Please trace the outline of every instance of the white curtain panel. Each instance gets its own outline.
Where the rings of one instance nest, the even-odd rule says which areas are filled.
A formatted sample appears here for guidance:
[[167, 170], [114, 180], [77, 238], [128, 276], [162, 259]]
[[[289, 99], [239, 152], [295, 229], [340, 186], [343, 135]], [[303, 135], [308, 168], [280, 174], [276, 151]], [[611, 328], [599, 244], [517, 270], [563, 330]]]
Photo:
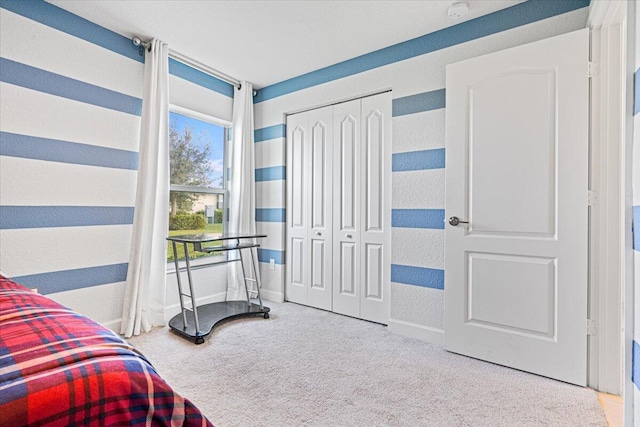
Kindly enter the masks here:
[[[242, 80], [240, 89], [235, 89], [233, 110], [232, 137], [230, 153], [231, 173], [229, 213], [229, 234], [248, 233], [254, 234], [256, 230], [255, 213], [255, 160], [254, 137], [253, 102], [253, 88], [251, 83]], [[229, 264], [228, 275], [227, 300], [237, 300], [246, 299], [245, 287], [242, 281], [242, 270], [239, 261]], [[247, 253], [244, 258], [245, 274], [249, 277], [254, 278], [251, 274], [251, 259], [248, 255], [248, 251], [243, 251]], [[229, 259], [238, 258], [238, 254], [231, 251]], [[258, 253], [253, 248], [255, 258]], [[250, 281], [249, 290], [253, 289]]]
[[168, 44], [153, 39], [151, 51], [145, 51], [144, 83], [140, 139], [138, 177], [131, 248], [126, 284], [121, 329], [121, 333], [126, 337], [137, 335], [142, 331], [149, 331], [152, 327], [165, 325], [166, 254], [169, 207], [169, 144], [168, 117], [169, 99]]

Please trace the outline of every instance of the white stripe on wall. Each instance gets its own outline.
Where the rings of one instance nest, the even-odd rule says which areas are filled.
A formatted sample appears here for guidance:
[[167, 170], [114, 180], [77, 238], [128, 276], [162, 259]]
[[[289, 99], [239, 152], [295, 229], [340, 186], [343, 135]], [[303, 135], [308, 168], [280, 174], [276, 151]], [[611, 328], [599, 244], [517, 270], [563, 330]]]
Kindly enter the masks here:
[[392, 228], [392, 249], [391, 260], [392, 264], [398, 264], [435, 269], [444, 269], [444, 252], [442, 249], [444, 246], [444, 230], [436, 229], [426, 229], [398, 228]]
[[258, 233], [265, 233], [268, 237], [259, 240], [260, 247], [263, 249], [268, 249], [280, 251], [285, 251], [284, 239], [285, 223], [279, 222], [257, 222], [257, 229]]
[[[0, 16], [0, 38], [2, 42], [0, 49], [0, 56], [38, 68], [139, 98], [143, 97], [141, 85], [145, 65], [110, 50], [98, 47], [94, 44], [42, 24], [9, 11], [2, 9]], [[130, 76], [123, 80], [122, 75]]]
[[445, 207], [445, 169], [430, 169], [424, 170], [401, 172], [394, 172], [392, 175], [392, 208], [397, 209], [423, 209], [430, 208], [441, 209]]
[[407, 152], [441, 148], [445, 147], [445, 109], [438, 109], [429, 111], [395, 117], [392, 120], [392, 146], [393, 153]]
[[128, 263], [132, 225], [109, 225], [107, 226], [17, 229], [10, 229], [0, 230], [0, 239], [3, 249], [0, 259], [0, 269], [11, 276], [23, 276], [55, 271], [70, 270], [89, 267], [124, 263]]
[[0, 92], [2, 96], [2, 102], [0, 106], [0, 128], [5, 132], [56, 139], [138, 152], [140, 117], [133, 115], [84, 103], [0, 82]]
[[274, 181], [264, 181], [256, 183], [256, 208], [283, 208], [285, 205], [285, 200], [286, 184], [284, 180], [278, 180]]
[[124, 298], [124, 281], [114, 283], [49, 294], [47, 296], [61, 304], [91, 318], [118, 333], [121, 332], [119, 328]]
[[62, 163], [2, 156], [0, 172], [0, 205], [47, 205], [70, 206], [133, 206], [135, 202], [136, 180], [137, 172], [132, 170], [108, 168]]
[[393, 319], [426, 326], [432, 328], [439, 329], [443, 329], [444, 299], [444, 294], [441, 290], [415, 286], [408, 286], [391, 282], [391, 290], [392, 296], [390, 306], [390, 318]]
[[263, 168], [277, 166], [281, 166], [285, 164], [285, 153], [286, 139], [282, 138], [277, 138], [256, 143], [255, 146], [255, 150], [256, 168]]
[[232, 121], [232, 116], [233, 98], [221, 94], [176, 76], [170, 74], [169, 79], [170, 91], [169, 95], [171, 104], [209, 115], [222, 120]]

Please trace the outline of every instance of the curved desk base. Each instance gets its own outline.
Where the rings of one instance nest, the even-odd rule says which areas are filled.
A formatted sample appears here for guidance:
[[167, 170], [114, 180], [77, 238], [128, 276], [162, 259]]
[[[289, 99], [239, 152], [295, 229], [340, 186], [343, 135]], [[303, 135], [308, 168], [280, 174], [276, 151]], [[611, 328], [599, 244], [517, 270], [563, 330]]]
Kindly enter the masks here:
[[270, 308], [265, 306], [261, 309], [259, 305], [253, 303], [249, 305], [246, 301], [226, 301], [197, 306], [200, 328], [200, 332], [196, 332], [193, 313], [189, 311], [186, 312], [187, 320], [187, 328], [183, 327], [183, 321], [181, 313], [175, 316], [169, 321], [169, 325], [172, 330], [183, 337], [192, 340], [197, 344], [202, 344], [207, 336], [211, 334], [215, 326], [224, 321], [231, 320], [236, 318], [262, 316], [268, 320]]

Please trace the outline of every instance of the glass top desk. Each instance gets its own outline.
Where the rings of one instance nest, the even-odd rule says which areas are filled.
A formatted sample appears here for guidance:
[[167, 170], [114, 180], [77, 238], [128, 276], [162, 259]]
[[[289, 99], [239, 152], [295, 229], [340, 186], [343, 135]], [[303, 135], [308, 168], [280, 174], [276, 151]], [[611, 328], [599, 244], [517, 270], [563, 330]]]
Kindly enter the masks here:
[[[257, 253], [254, 257], [254, 248], [261, 246], [253, 241], [257, 239], [268, 237], [263, 234], [190, 234], [184, 235], [171, 236], [166, 239], [171, 242], [174, 258], [181, 313], [173, 317], [169, 322], [170, 328], [178, 334], [198, 344], [203, 343], [205, 338], [210, 335], [216, 325], [223, 321], [241, 317], [262, 316], [268, 320], [270, 308], [263, 306], [260, 291], [260, 284], [257, 272]], [[246, 300], [216, 302], [197, 307], [191, 272], [192, 268], [189, 252], [189, 244], [193, 244], [193, 251], [209, 253], [216, 252], [234, 251], [238, 252], [246, 295]], [[250, 251], [252, 278], [247, 277], [242, 254], [246, 250]], [[247, 282], [255, 282], [259, 304], [251, 303]], [[177, 252], [177, 248], [179, 244], [183, 245], [185, 256], [185, 267], [179, 267]], [[186, 270], [189, 288], [188, 294], [183, 291], [180, 274]], [[191, 305], [191, 309], [186, 306], [184, 297], [189, 297]], [[213, 245], [204, 246], [205, 243]]]

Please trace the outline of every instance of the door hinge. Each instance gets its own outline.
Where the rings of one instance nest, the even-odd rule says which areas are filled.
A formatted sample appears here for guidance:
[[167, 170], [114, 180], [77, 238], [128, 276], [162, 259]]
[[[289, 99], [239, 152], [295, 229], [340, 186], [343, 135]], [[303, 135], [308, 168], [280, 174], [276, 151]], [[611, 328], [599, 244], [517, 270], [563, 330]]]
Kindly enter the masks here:
[[595, 62], [589, 61], [588, 64], [588, 77], [591, 78], [598, 75], [599, 73], [599, 67], [597, 63]]
[[588, 206], [598, 205], [599, 203], [599, 195], [597, 191], [593, 190], [588, 190]]
[[589, 335], [593, 336], [597, 335], [597, 328], [596, 323], [595, 321], [591, 319], [587, 319], [587, 335]]

